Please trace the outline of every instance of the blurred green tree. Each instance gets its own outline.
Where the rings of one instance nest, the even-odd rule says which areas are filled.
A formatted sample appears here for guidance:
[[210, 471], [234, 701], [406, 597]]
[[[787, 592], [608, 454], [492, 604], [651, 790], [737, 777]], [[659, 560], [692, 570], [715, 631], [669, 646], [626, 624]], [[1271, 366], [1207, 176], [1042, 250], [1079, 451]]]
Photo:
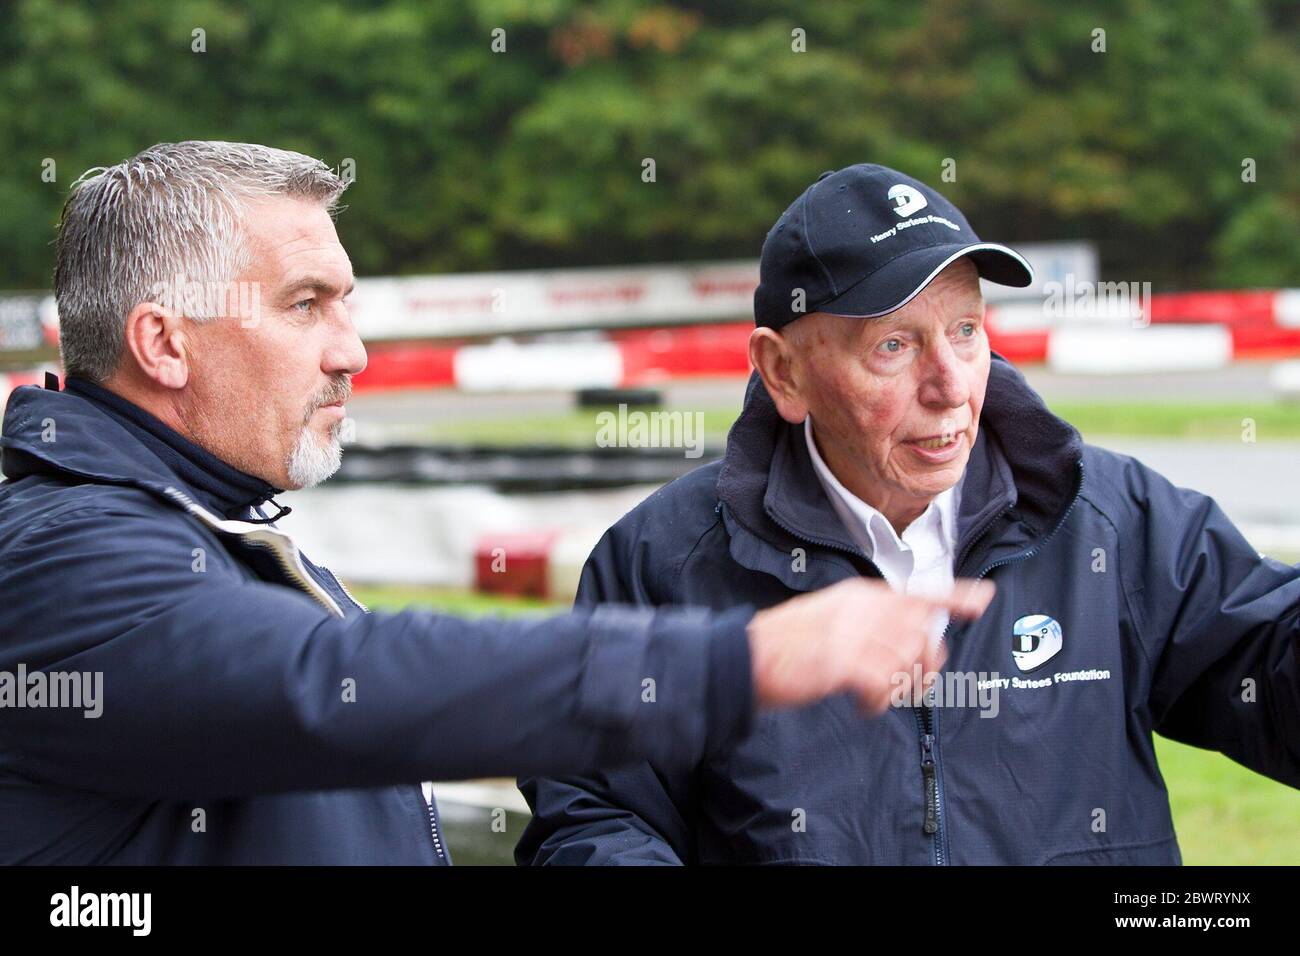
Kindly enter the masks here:
[[127, 0], [19, 0], [0, 8], [0, 285], [36, 289], [49, 283], [53, 227], [70, 183], [86, 168], [117, 162], [153, 142], [195, 138], [259, 141], [356, 166], [340, 230], [360, 275], [754, 256], [775, 216], [823, 170], [864, 160], [890, 164], [937, 185], [964, 209], [980, 233], [1010, 241], [1089, 237], [1099, 242], [1107, 275], [1185, 289], [1213, 285], [1300, 285], [1299, 17], [1285, 0], [1101, 0], [1090, 5], [1040, 0], [812, 0], [796, 5], [754, 0], [667, 3], [651, 0], [474, 0], [458, 3], [286, 0], [252, 6], [220, 0], [141, 4]]

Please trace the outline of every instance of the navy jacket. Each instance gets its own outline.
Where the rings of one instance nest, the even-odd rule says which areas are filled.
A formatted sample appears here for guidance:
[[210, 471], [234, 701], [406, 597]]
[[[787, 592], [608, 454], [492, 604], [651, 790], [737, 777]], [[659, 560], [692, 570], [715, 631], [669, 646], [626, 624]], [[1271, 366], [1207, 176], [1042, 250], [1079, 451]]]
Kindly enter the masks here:
[[[1270, 778], [1300, 787], [1300, 679], [1297, 671], [1300, 570], [1257, 554], [1209, 497], [1173, 486], [1135, 459], [1083, 444], [1076, 430], [1053, 415], [1014, 368], [994, 354], [978, 438], [967, 467], [959, 514], [956, 574], [995, 580], [998, 593], [982, 619], [949, 626], [945, 672], [979, 672], [1021, 682], [1000, 691], [998, 717], [982, 718], [976, 706], [894, 707], [876, 719], [862, 718], [846, 695], [806, 708], [761, 714], [750, 737], [701, 760], [656, 759], [614, 772], [520, 781], [535, 814], [516, 851], [519, 862], [568, 864], [649, 863], [969, 864], [1177, 863], [1181, 860], [1151, 733], [1218, 751]], [[721, 462], [703, 467], [658, 491], [605, 534], [584, 570], [579, 602], [634, 601], [647, 605], [761, 606], [856, 575], [880, 575], [849, 537], [818, 483], [799, 427], [784, 423], [755, 376]], [[1044, 614], [1061, 625], [1061, 649], [1041, 666], [1021, 674], [1013, 656], [1015, 622]], [[1280, 494], [1293, 477], [1278, 475]]]
[[[436, 815], [424, 801], [418, 781], [520, 773], [565, 773], [643, 760], [689, 760], [745, 730], [752, 700], [745, 610], [722, 617], [610, 606], [551, 619], [467, 621], [424, 611], [365, 614], [331, 573], [311, 563], [274, 527], [236, 521], [273, 489], [215, 460], [139, 410], [83, 384], [71, 391], [21, 387], [8, 400], [2, 441], [5, 482], [0, 488], [0, 681], [26, 673], [102, 675], [102, 714], [87, 718], [85, 709], [19, 706], [0, 689], [0, 863], [136, 863], [434, 864], [448, 862]], [[663, 688], [652, 706], [640, 700], [646, 676]]]

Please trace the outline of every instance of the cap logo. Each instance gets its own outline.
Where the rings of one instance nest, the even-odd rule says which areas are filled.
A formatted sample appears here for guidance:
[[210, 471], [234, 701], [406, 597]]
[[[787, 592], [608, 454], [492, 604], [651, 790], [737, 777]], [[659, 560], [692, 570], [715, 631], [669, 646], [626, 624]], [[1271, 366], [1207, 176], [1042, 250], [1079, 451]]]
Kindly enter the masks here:
[[887, 198], [895, 203], [893, 210], [899, 217], [905, 218], [910, 216], [929, 205], [927, 199], [916, 189], [912, 186], [900, 183], [889, 188]]

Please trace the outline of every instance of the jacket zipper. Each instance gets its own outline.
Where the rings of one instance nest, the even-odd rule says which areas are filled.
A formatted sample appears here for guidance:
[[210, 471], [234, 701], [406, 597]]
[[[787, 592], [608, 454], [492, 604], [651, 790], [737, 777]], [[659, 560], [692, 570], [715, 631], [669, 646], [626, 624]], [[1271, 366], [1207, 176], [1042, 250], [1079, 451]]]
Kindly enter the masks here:
[[[921, 764], [926, 804], [923, 832], [935, 835], [935, 858], [938, 865], [945, 865], [943, 833], [941, 827], [941, 788], [938, 777], [936, 755], [938, 739], [937, 714], [926, 704], [918, 710], [918, 722], [921, 733]], [[1068, 507], [1051, 531], [1028, 550], [985, 566], [973, 579], [980, 580], [996, 568], [1031, 557], [1043, 548], [1064, 525], [1080, 496], [1083, 483], [1083, 466], [1080, 460], [1078, 488]], [[1011, 511], [1009, 507], [994, 517], [963, 551], [962, 561], [988, 532], [996, 520]], [[951, 619], [941, 634], [939, 642], [944, 643], [951, 623]], [[931, 722], [932, 713], [935, 719]]]
[[[935, 750], [937, 742], [937, 729], [931, 719], [932, 709], [924, 703], [919, 707], [913, 709], [917, 724], [921, 749], [921, 763], [924, 806], [923, 833], [934, 839], [935, 864], [944, 865], [945, 859], [941, 826], [941, 790], [938, 778]], [[774, 516], [769, 514], [777, 525], [796, 538], [834, 550], [841, 551], [863, 559], [884, 579], [877, 565], [861, 551], [850, 549], [836, 543], [815, 538], [790, 528]], [[996, 519], [1006, 512], [1009, 508], [989, 520], [980, 534], [973, 539], [966, 552], [986, 533]], [[941, 640], [948, 631], [946, 625]]]
[[[436, 811], [436, 800], [431, 796], [427, 804], [430, 829], [433, 845], [438, 858], [444, 862], [448, 862], [441, 837], [438, 817]], [[423, 789], [421, 788], [420, 796], [423, 801]]]
[[323, 569], [329, 573], [334, 582], [347, 597], [365, 613], [370, 613], [368, 606], [358, 600], [332, 569], [326, 567]]
[[[936, 865], [946, 865], [945, 843], [946, 835], [942, 830], [942, 794], [937, 761], [938, 731], [938, 714], [931, 706], [925, 703], [914, 710], [920, 736], [923, 795], [925, 810], [923, 818], [923, 833], [934, 838], [934, 858]], [[958, 561], [954, 563], [954, 577], [961, 562], [988, 533], [996, 521], [1012, 509], [1008, 506], [987, 520], [983, 526], [962, 551]], [[940, 634], [939, 643], [944, 645], [951, 622], [951, 617]]]
[[[923, 724], [921, 740], [921, 764], [926, 797], [923, 830], [927, 835], [937, 834], [939, 827], [939, 799], [936, 768], [933, 753], [934, 736]], [[942, 864], [942, 849], [937, 847], [938, 861]]]
[[[919, 707], [913, 709], [917, 724], [921, 748], [921, 763], [924, 806], [923, 833], [934, 839], [935, 862], [939, 865], [944, 865], [944, 854], [941, 827], [941, 795], [935, 756], [937, 737], [931, 718], [931, 708], [924, 703]], [[862, 558], [884, 579], [877, 565], [861, 551], [850, 549], [836, 543], [816, 538], [794, 530], [769, 513], [775, 523], [796, 538], [834, 550], [840, 551]], [[967, 552], [986, 533], [996, 519], [1006, 512], [1009, 508], [989, 520], [985, 527], [967, 548]], [[948, 630], [946, 625], [941, 640]]]
[[[924, 704], [914, 709], [920, 738], [921, 764], [924, 804], [923, 833], [934, 838], [935, 861], [937, 865], [945, 865], [944, 837], [942, 830], [942, 796], [938, 773], [937, 754], [938, 738], [937, 715], [929, 705]], [[1080, 461], [1078, 488], [1068, 507], [1051, 531], [1028, 550], [988, 565], [976, 575], [975, 580], [981, 579], [998, 567], [1033, 556], [1046, 545], [1065, 523], [1079, 498], [1084, 480], [1082, 460]], [[879, 568], [862, 552], [849, 549], [835, 543], [814, 538], [794, 530], [769, 513], [775, 523], [793, 536], [818, 545], [862, 557], [880, 574]], [[989, 531], [995, 522], [1011, 510], [1009, 506], [990, 519], [964, 549], [958, 562], [954, 563], [954, 578], [960, 564]], [[940, 644], [944, 643], [951, 623], [951, 619], [940, 634]], [[720, 502], [716, 511], [722, 511]]]

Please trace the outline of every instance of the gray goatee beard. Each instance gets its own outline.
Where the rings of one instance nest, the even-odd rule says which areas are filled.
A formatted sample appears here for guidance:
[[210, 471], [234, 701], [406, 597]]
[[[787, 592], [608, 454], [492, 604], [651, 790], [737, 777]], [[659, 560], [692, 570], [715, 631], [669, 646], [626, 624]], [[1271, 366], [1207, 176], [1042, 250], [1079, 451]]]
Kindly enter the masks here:
[[289, 455], [287, 466], [287, 474], [292, 488], [301, 489], [314, 487], [332, 476], [341, 467], [342, 451], [342, 431], [346, 419], [342, 419], [331, 426], [328, 439], [323, 443], [310, 428], [310, 419], [316, 408], [337, 401], [347, 402], [351, 395], [350, 379], [341, 378], [335, 380], [307, 413], [302, 429]]
[[339, 434], [343, 423], [341, 421], [332, 426], [328, 440], [323, 443], [309, 427], [303, 427], [290, 453], [287, 471], [291, 484], [298, 489], [312, 488], [332, 476], [341, 466], [342, 444]]

